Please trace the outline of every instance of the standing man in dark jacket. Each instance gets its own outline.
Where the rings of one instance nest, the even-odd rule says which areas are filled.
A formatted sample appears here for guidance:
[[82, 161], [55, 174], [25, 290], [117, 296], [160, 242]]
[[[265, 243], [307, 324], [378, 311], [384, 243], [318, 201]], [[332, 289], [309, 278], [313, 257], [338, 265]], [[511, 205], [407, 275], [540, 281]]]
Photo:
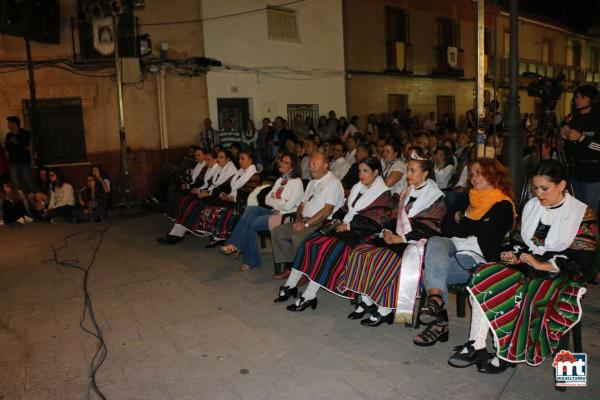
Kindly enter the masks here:
[[585, 203], [598, 215], [598, 209], [600, 198], [600, 122], [599, 95], [597, 90], [592, 85], [583, 85], [576, 89], [573, 99], [573, 119], [561, 129], [560, 133], [564, 141], [565, 156], [569, 167], [569, 172], [576, 198]]
[[31, 134], [30, 132], [20, 128], [20, 119], [16, 116], [11, 116], [7, 118], [9, 132], [6, 136], [5, 143], [5, 149], [8, 154], [8, 160], [11, 178], [15, 185], [27, 193], [33, 191], [33, 183], [31, 163], [31, 155], [30, 150]]

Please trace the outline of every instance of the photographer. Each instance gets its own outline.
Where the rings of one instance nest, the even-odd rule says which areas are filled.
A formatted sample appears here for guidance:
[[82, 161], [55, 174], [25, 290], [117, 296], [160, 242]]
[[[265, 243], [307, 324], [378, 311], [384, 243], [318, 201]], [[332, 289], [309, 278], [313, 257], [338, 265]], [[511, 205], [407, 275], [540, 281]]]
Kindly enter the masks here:
[[573, 117], [566, 125], [561, 128], [560, 134], [563, 139], [566, 158], [569, 169], [570, 180], [573, 186], [575, 197], [587, 204], [597, 215], [600, 196], [600, 122], [599, 95], [597, 90], [592, 85], [584, 85], [576, 88], [572, 102]]

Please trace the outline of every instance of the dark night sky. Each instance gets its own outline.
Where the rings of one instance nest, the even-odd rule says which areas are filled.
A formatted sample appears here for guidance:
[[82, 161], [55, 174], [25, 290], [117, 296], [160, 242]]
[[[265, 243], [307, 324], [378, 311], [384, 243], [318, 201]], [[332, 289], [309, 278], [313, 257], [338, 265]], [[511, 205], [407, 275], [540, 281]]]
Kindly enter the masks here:
[[[540, 15], [548, 17], [560, 23], [574, 28], [583, 33], [584, 33], [593, 25], [600, 24], [600, 0], [521, 0], [519, 3], [520, 12], [532, 15]], [[508, 0], [501, 0], [498, 2], [508, 10], [510, 1]]]

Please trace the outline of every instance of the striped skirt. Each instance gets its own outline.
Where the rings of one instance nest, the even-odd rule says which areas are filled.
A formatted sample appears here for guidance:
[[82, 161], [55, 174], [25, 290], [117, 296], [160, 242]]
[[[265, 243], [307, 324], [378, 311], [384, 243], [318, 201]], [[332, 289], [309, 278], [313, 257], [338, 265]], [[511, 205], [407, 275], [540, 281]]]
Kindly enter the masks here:
[[545, 358], [554, 354], [561, 338], [580, 320], [582, 311], [580, 300], [586, 290], [583, 283], [573, 280], [566, 275], [560, 275], [553, 280], [527, 276], [518, 270], [508, 268], [501, 264], [488, 264], [480, 267], [473, 276], [472, 281], [468, 288], [474, 300], [473, 305], [481, 307], [489, 322], [496, 342], [498, 357], [510, 362], [524, 362], [534, 366], [540, 364]]
[[354, 248], [350, 254], [347, 264], [346, 273], [346, 288], [353, 292], [363, 294], [367, 296], [376, 304], [383, 307], [395, 308], [397, 303], [396, 300], [398, 296], [399, 278], [401, 268], [402, 256], [396, 252], [384, 247], [377, 247], [367, 244], [363, 244]]
[[177, 216], [176, 219], [176, 223], [182, 225], [192, 232], [194, 232], [198, 229], [201, 213], [210, 198], [200, 199], [196, 196], [191, 195], [182, 197], [179, 203]]
[[209, 204], [204, 207], [200, 213], [198, 223], [197, 230], [202, 232], [211, 234], [218, 239], [225, 239], [229, 237], [233, 230], [237, 221], [234, 214], [234, 208], [226, 205], [213, 205]]
[[311, 280], [335, 294], [345, 297], [347, 297], [343, 290], [346, 285], [345, 273], [347, 260], [352, 248], [334, 236], [320, 235], [310, 237], [298, 248], [294, 262], [293, 267], [306, 275]]

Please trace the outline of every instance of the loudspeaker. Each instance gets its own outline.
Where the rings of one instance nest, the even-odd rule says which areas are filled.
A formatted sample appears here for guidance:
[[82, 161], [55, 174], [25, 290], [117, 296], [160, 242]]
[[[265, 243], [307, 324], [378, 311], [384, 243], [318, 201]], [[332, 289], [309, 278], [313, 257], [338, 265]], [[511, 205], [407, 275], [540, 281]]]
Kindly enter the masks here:
[[58, 0], [0, 0], [0, 32], [7, 34], [24, 37], [29, 21], [29, 34], [30, 40], [38, 42], [56, 44], [60, 43], [60, 5]]

